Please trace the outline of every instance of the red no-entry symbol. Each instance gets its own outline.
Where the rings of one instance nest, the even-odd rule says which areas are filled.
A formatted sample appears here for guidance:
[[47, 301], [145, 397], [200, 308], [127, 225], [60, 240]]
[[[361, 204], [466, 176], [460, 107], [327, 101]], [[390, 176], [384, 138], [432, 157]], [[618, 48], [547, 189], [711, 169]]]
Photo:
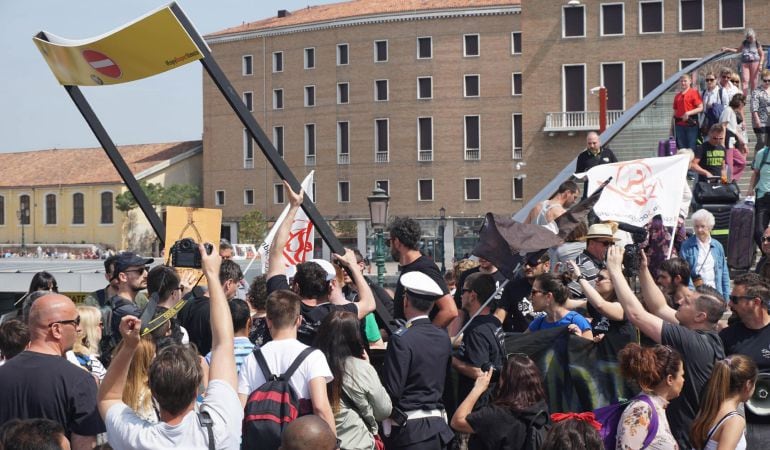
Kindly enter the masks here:
[[119, 78], [121, 75], [121, 71], [117, 64], [107, 56], [105, 54], [91, 50], [84, 50], [82, 54], [84, 58], [89, 64], [93, 68], [100, 73], [111, 78]]

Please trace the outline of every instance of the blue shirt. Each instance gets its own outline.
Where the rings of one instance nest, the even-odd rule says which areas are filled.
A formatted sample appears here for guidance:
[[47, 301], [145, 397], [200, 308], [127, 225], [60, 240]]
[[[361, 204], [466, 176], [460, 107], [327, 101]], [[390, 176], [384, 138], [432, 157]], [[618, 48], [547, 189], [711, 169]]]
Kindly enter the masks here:
[[562, 319], [556, 322], [549, 322], [545, 320], [547, 316], [539, 316], [530, 324], [528, 328], [531, 332], [574, 324], [578, 326], [581, 332], [591, 330], [591, 326], [583, 316], [573, 310], [568, 313]]
[[[255, 345], [246, 337], [234, 337], [234, 352], [236, 367], [237, 372], [239, 373], [243, 363], [245, 359], [254, 349]], [[210, 364], [211, 362], [211, 351], [205, 357], [207, 363]]]

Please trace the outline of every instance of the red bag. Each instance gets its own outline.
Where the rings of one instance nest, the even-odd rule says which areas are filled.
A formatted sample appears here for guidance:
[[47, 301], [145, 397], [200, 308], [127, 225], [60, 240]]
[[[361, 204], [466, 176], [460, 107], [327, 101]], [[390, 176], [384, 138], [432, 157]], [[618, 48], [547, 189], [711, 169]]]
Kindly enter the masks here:
[[381, 438], [379, 434], [376, 434], [372, 437], [374, 437], [375, 449], [378, 450], [386, 450], [385, 447], [384, 443]]

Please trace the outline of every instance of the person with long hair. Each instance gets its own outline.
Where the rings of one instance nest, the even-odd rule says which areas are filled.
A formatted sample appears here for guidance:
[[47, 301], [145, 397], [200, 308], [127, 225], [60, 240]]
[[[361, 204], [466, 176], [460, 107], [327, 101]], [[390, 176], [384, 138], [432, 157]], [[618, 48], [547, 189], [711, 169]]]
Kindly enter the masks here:
[[530, 299], [532, 303], [534, 311], [547, 313], [534, 319], [525, 332], [532, 332], [562, 326], [567, 326], [570, 332], [587, 339], [593, 339], [592, 327], [582, 315], [564, 307], [569, 297], [569, 291], [567, 284], [571, 279], [568, 273], [560, 275], [549, 273], [544, 273], [536, 278], [532, 286]]
[[334, 379], [327, 385], [328, 394], [335, 420], [337, 435], [341, 442], [341, 448], [348, 450], [374, 450], [378, 431], [377, 421], [383, 420], [391, 414], [392, 404], [388, 394], [382, 385], [374, 368], [368, 360], [360, 330], [358, 318], [351, 312], [337, 310], [329, 313], [319, 327], [315, 342], [317, 348], [324, 352]]
[[690, 434], [690, 439], [694, 449], [699, 450], [707, 450], [728, 449], [743, 450], [747, 448], [745, 436], [746, 421], [738, 411], [739, 404], [748, 400], [753, 394], [758, 373], [758, 368], [754, 361], [745, 355], [733, 355], [716, 363], [705, 390], [698, 414], [693, 422]]
[[626, 319], [622, 306], [617, 302], [617, 298], [612, 281], [609, 276], [607, 269], [601, 269], [595, 280], [595, 287], [585, 279], [581, 277], [580, 269], [575, 262], [571, 261], [570, 266], [574, 275], [577, 279], [587, 299], [586, 307], [588, 314], [592, 319], [592, 330], [596, 338], [612, 331], [635, 335], [635, 330]]
[[726, 162], [731, 174], [728, 181], [739, 180], [745, 168], [748, 151], [748, 138], [746, 132], [744, 120], [744, 109], [746, 102], [746, 97], [742, 94], [736, 94], [730, 101], [728, 107], [724, 109], [720, 117], [720, 121], [726, 128], [725, 148], [727, 149]]
[[535, 364], [526, 354], [513, 354], [508, 356], [499, 376], [498, 386], [491, 402], [473, 412], [475, 404], [487, 390], [492, 376], [493, 368], [478, 377], [471, 391], [457, 409], [451, 420], [451, 427], [458, 432], [471, 434], [468, 444], [468, 450], [515, 450], [527, 448], [527, 428], [530, 423], [542, 429], [550, 422], [544, 389], [540, 372]]
[[78, 313], [80, 317], [80, 331], [74, 343], [72, 351], [67, 353], [67, 358], [72, 362], [82, 367], [90, 372], [97, 381], [97, 385], [104, 377], [106, 371], [99, 358], [99, 345], [102, 335], [103, 324], [100, 310], [95, 307], [81, 304], [77, 306]]
[[748, 88], [752, 91], [756, 88], [757, 75], [759, 72], [760, 64], [764, 57], [763, 47], [757, 40], [755, 32], [752, 28], [746, 28], [744, 39], [739, 47], [735, 48], [721, 47], [723, 52], [727, 51], [741, 54], [741, 79], [743, 86], [743, 92], [744, 96], [748, 96]]
[[[157, 408], [155, 407], [149, 385], [149, 369], [156, 353], [156, 348], [151, 336], [147, 335], [139, 340], [139, 343], [130, 363], [125, 386], [123, 391], [122, 398], [126, 405], [135, 412], [137, 416], [151, 423], [158, 423], [159, 420]], [[124, 344], [122, 341], [116, 349], [116, 354]]]
[[554, 423], [548, 432], [542, 445], [538, 450], [604, 450], [604, 446], [599, 431], [601, 424], [596, 421], [593, 413], [589, 412], [585, 413], [578, 413], [554, 414], [550, 417]]
[[[617, 431], [617, 450], [641, 449], [648, 436], [651, 423], [657, 415], [657, 432], [647, 448], [653, 450], [677, 450], [679, 446], [671, 431], [666, 415], [666, 408], [670, 400], [678, 397], [684, 384], [684, 369], [681, 355], [675, 350], [667, 346], [642, 347], [635, 343], [629, 343], [619, 353], [620, 372], [625, 378], [635, 381], [643, 391], [629, 403], [622, 414]], [[649, 406], [654, 404], [654, 410]]]

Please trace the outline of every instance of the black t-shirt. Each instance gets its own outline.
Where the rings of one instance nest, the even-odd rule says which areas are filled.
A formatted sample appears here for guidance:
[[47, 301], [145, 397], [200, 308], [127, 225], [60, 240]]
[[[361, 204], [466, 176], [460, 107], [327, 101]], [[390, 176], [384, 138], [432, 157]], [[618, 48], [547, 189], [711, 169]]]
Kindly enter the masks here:
[[[477, 316], [464, 332], [463, 339], [455, 357], [472, 366], [480, 368], [486, 363], [491, 362], [494, 368], [501, 368], [503, 360], [503, 343], [502, 324], [493, 314]], [[464, 399], [473, 387], [475, 380], [459, 374], [459, 399]], [[477, 407], [482, 406], [487, 403], [489, 394], [495, 386], [490, 386], [487, 392], [477, 403]]]
[[[613, 152], [609, 147], [601, 146], [599, 154], [595, 156], [587, 149], [580, 153], [577, 158], [575, 174], [585, 172], [594, 167], [605, 164], [619, 162]], [[583, 198], [587, 198], [588, 184], [588, 179], [585, 180], [583, 187]]]
[[725, 356], [721, 339], [715, 331], [691, 330], [682, 326], [669, 323], [664, 323], [662, 328], [661, 339], [663, 345], [668, 345], [677, 350], [682, 357], [684, 365], [685, 379], [681, 395], [671, 401], [666, 412], [670, 425], [671, 431], [682, 449], [692, 448], [689, 442], [689, 431], [692, 423], [699, 409], [701, 394], [712, 372], [715, 361], [723, 359]]
[[588, 314], [592, 319], [592, 329], [594, 336], [610, 333], [632, 336], [636, 336], [636, 328], [627, 320], [611, 320], [598, 311], [590, 302], [587, 302], [586, 310]]
[[[757, 365], [760, 372], [770, 373], [770, 324], [758, 330], [749, 329], [742, 323], [738, 322], [722, 330], [719, 335], [723, 342], [726, 355], [742, 354], [747, 356], [753, 360]], [[754, 414], [746, 407], [746, 419], [748, 423], [770, 424], [770, 416], [758, 416]]]
[[[444, 279], [435, 263], [424, 255], [422, 255], [411, 263], [400, 267], [400, 272], [394, 297], [394, 318], [405, 319], [403, 302], [404, 294], [404, 288], [400, 281], [401, 277], [406, 273], [414, 271], [418, 271], [424, 273], [436, 282], [441, 289], [444, 295], [450, 293]], [[430, 315], [431, 319], [435, 316], [437, 309], [435, 305]]]
[[55, 355], [48, 355], [30, 351], [24, 351], [0, 367], [0, 425], [12, 419], [46, 418], [58, 422], [63, 426], [68, 437], [73, 433], [84, 436], [94, 436], [105, 431], [105, 427], [98, 413], [96, 400], [97, 388], [94, 378], [86, 371], [70, 362], [66, 358]]
[[507, 408], [492, 404], [481, 408], [468, 415], [466, 420], [473, 429], [468, 444], [468, 450], [522, 450], [527, 438], [527, 426], [536, 417], [535, 424], [543, 426], [549, 422], [547, 404], [542, 401], [521, 412], [515, 412]]
[[[477, 266], [461, 273], [456, 285], [457, 287], [454, 294], [454, 300], [458, 311], [461, 307], [461, 301], [464, 284], [467, 277], [472, 274], [480, 272], [480, 268]], [[498, 288], [506, 279], [504, 275], [498, 270], [491, 274], [495, 281], [495, 287]], [[501, 291], [489, 305], [491, 310], [493, 311], [503, 295]], [[479, 299], [483, 303], [488, 299]]]
[[[694, 157], [700, 160], [699, 166], [715, 176], [720, 176], [721, 174], [722, 164], [724, 163], [726, 155], [726, 151], [724, 147], [720, 145], [713, 146], [710, 142], [706, 141], [701, 146], [697, 146], [694, 152]], [[698, 179], [705, 179], [702, 175]]]
[[522, 277], [509, 282], [503, 290], [500, 301], [495, 307], [502, 308], [506, 311], [506, 318], [503, 323], [503, 330], [506, 332], [522, 332], [526, 331], [531, 321], [526, 314], [532, 311], [531, 303], [528, 299], [531, 293], [532, 286], [527, 279]]
[[210, 319], [210, 301], [208, 297], [203, 296], [201, 297], [196, 297], [189, 301], [178, 314], [179, 321], [183, 327], [187, 330], [190, 342], [195, 344], [199, 353], [204, 356], [210, 352], [212, 343], [212, 339]]

